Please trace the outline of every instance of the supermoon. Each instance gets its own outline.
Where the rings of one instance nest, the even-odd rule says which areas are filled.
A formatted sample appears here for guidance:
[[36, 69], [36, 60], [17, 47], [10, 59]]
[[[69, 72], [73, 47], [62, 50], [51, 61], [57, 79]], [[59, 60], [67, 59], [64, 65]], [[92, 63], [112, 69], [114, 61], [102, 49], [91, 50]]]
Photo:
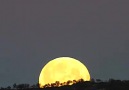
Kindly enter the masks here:
[[55, 59], [54, 59], [50, 61], [45, 65], [41, 71], [39, 78], [39, 84], [40, 88], [43, 88], [44, 85], [49, 84], [56, 83], [54, 82], [59, 81], [61, 83], [66, 82], [70, 80], [72, 81], [74, 80], [78, 81], [76, 80], [83, 79], [85, 81], [90, 81], [90, 75], [88, 70], [84, 64], [83, 64], [79, 61], [73, 58], [67, 57], [60, 57]]

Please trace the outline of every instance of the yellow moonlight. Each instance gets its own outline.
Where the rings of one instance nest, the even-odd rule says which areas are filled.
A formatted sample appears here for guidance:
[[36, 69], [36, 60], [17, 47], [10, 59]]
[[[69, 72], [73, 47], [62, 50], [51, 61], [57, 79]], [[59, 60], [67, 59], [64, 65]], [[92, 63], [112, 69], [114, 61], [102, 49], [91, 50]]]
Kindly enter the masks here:
[[41, 89], [44, 85], [54, 83], [57, 81], [59, 81], [61, 83], [66, 82], [70, 80], [72, 81], [75, 80], [83, 79], [85, 81], [90, 81], [90, 75], [88, 71], [88, 70], [85, 65], [84, 65], [79, 61], [73, 58], [67, 57], [59, 57], [61, 58], [57, 58], [53, 60], [52, 60], [45, 65], [41, 71], [39, 78], [39, 84]]

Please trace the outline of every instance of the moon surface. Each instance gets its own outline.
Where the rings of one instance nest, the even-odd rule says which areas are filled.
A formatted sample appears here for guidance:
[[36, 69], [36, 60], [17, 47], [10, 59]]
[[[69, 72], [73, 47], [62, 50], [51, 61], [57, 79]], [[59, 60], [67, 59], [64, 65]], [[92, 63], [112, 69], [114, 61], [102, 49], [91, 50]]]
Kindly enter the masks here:
[[61, 57], [54, 59], [50, 61], [45, 65], [41, 71], [39, 78], [39, 84], [41, 89], [44, 85], [54, 83], [57, 81], [61, 82], [59, 83], [67, 82], [69, 80], [73, 80], [71, 81], [76, 80], [83, 79], [85, 81], [90, 81], [90, 75], [88, 70], [85, 65], [81, 63], [81, 62], [73, 58], [67, 57]]

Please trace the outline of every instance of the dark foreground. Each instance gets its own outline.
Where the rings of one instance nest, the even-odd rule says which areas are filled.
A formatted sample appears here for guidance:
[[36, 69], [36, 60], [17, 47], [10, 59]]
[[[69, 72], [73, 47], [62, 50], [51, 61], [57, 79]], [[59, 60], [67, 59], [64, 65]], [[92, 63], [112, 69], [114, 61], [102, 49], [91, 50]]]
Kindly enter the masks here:
[[129, 80], [123, 80], [125, 81], [118, 80], [114, 80], [112, 79], [106, 82], [104, 82], [100, 80], [96, 81], [98, 82], [93, 81], [87, 82], [88, 81], [83, 82], [79, 82], [75, 84], [68, 86], [70, 85], [67, 85], [59, 87], [47, 87], [42, 89], [37, 86], [38, 87], [29, 87], [28, 85], [28, 87], [23, 84], [22, 85], [21, 87], [14, 87], [13, 85], [13, 88], [9, 87], [5, 88], [1, 88], [0, 90], [129, 90]]

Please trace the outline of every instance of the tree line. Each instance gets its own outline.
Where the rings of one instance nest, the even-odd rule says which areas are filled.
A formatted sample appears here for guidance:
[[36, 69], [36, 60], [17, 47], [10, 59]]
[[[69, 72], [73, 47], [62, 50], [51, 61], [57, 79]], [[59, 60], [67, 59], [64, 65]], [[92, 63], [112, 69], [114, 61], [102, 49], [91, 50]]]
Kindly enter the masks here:
[[31, 85], [29, 84], [18, 84], [14, 83], [12, 86], [2, 87], [1, 86], [0, 90], [15, 90], [26, 89], [35, 88], [39, 88], [39, 84], [38, 83], [36, 84]]
[[[59, 87], [60, 84], [61, 83], [56, 81], [55, 83], [51, 84], [48, 85], [47, 83], [46, 86], [43, 87], [44, 90], [129, 90], [129, 80], [120, 80], [110, 79], [107, 81], [103, 81], [100, 79], [98, 79], [94, 80], [96, 79], [91, 79], [91, 81], [85, 81], [82, 79], [81, 78], [78, 82], [74, 83], [71, 85], [70, 86], [71, 81], [69, 81], [61, 84], [65, 84], [64, 85]], [[38, 83], [34, 85], [24, 84], [18, 84], [14, 83], [12, 87], [10, 86], [9, 86], [5, 88], [2, 88], [1, 86], [0, 90], [41, 90], [41, 88], [39, 88], [39, 84]]]

